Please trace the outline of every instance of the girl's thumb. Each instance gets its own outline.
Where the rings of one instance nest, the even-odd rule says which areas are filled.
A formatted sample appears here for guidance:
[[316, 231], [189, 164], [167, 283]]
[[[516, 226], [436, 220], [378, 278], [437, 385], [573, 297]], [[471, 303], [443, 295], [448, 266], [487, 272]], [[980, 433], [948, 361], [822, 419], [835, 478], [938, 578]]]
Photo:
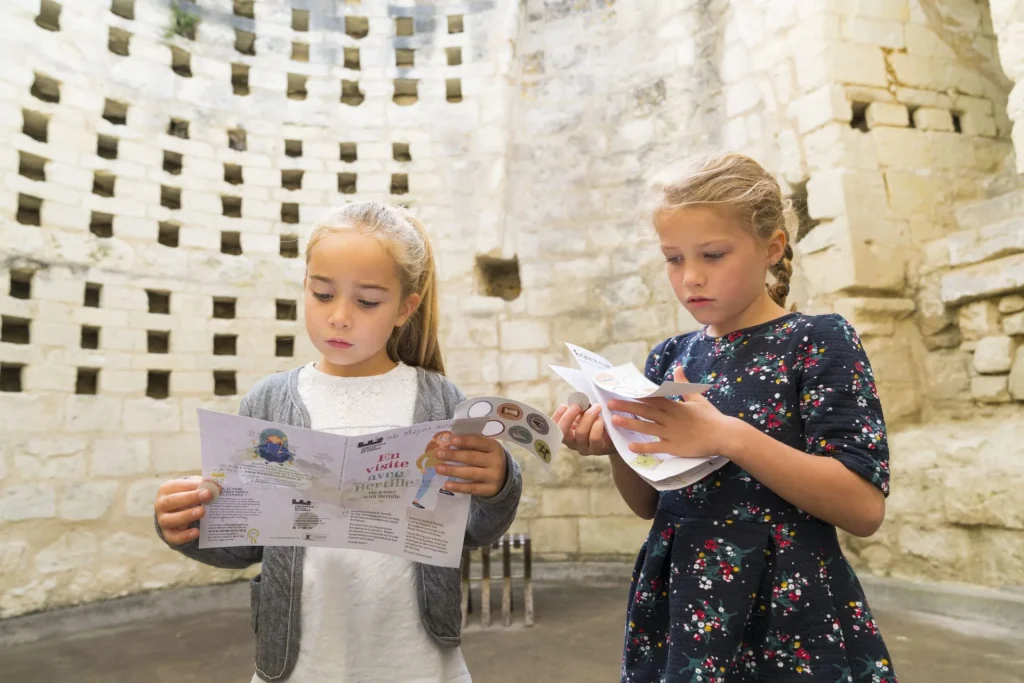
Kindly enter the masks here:
[[[681, 365], [674, 368], [674, 381], [684, 383], [689, 383], [689, 382]], [[685, 402], [694, 401], [707, 400], [701, 393], [692, 393], [682, 397]]]

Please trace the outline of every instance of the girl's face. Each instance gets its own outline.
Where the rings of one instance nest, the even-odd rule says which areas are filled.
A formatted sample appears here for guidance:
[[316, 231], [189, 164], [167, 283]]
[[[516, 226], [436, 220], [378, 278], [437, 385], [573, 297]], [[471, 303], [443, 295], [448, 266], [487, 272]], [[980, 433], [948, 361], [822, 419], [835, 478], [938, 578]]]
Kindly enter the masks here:
[[387, 355], [386, 344], [393, 330], [406, 322], [419, 304], [420, 296], [415, 293], [404, 298], [393, 262], [377, 239], [354, 230], [330, 232], [316, 244], [310, 254], [304, 283], [306, 328], [310, 339], [323, 356], [317, 367], [327, 374], [339, 376], [368, 376], [385, 373], [396, 365]]
[[767, 270], [783, 255], [786, 236], [780, 231], [767, 240], [759, 238], [726, 211], [699, 206], [669, 212], [657, 213], [654, 221], [666, 261], [669, 280], [678, 299], [697, 321], [709, 327], [708, 333], [717, 336], [777, 317], [783, 310], [772, 301], [765, 288]]

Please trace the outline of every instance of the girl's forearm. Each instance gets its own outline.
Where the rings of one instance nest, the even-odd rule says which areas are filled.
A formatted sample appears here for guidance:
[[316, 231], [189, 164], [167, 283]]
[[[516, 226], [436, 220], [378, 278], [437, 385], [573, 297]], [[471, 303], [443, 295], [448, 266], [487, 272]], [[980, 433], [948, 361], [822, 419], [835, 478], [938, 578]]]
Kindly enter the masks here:
[[737, 418], [731, 427], [724, 454], [761, 483], [789, 502], [810, 514], [857, 536], [870, 536], [878, 529], [884, 519], [885, 509], [884, 495], [879, 489], [832, 457], [807, 454], [780, 442]]
[[654, 519], [658, 504], [658, 492], [640, 477], [621, 457], [618, 453], [613, 451], [609, 456], [614, 482], [621, 496], [633, 512], [643, 519]]

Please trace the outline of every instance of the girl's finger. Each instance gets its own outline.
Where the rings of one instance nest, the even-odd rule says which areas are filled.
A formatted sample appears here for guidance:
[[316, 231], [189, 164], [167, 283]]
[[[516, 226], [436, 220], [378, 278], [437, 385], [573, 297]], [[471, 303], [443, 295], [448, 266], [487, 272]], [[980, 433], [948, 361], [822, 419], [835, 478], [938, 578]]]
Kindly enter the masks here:
[[615, 415], [612, 419], [615, 426], [639, 433], [662, 438], [666, 435], [666, 430], [663, 426], [653, 422], [629, 418], [619, 415]]
[[635, 442], [630, 444], [629, 447], [632, 452], [639, 454], [648, 454], [664, 452], [664, 443], [660, 441], [656, 441], [652, 442]]
[[608, 440], [603, 419], [598, 419], [591, 428], [590, 437], [590, 443], [593, 445], [599, 445], [606, 448]]
[[[681, 397], [686, 402], [698, 402], [702, 401], [707, 402], [707, 398], [701, 393], [692, 393]], [[674, 368], [674, 380], [683, 383], [689, 383], [689, 382], [681, 365]]]
[[498, 473], [494, 469], [480, 467], [468, 466], [443, 465], [438, 467], [438, 473], [445, 476], [467, 481], [473, 483], [493, 483], [497, 481], [498, 477]]
[[557, 423], [560, 419], [569, 409], [569, 405], [562, 404], [557, 408], [552, 416], [552, 420]]
[[164, 530], [164, 537], [166, 541], [172, 545], [181, 545], [196, 539], [199, 537], [199, 529], [187, 529], [182, 531], [172, 531]]
[[[460, 435], [453, 437], [451, 442], [453, 449], [455, 448], [480, 452], [491, 452], [500, 451], [500, 446], [493, 438], [477, 435]], [[438, 452], [443, 454], [443, 451]]]
[[202, 518], [205, 513], [205, 508], [199, 506], [184, 511], [160, 514], [157, 518], [158, 522], [162, 529], [169, 529], [173, 530], [186, 528], [191, 523]]
[[495, 495], [499, 491], [495, 484], [477, 483], [469, 483], [449, 481], [444, 486], [445, 489], [454, 493], [461, 493], [470, 495], [487, 497]]
[[199, 481], [192, 482], [192, 489], [187, 491], [160, 496], [156, 500], [154, 504], [154, 508], [157, 513], [170, 512], [191, 508], [202, 505], [203, 502], [208, 502], [211, 496], [211, 492], [205, 489], [196, 490]]
[[563, 435], [562, 441], [564, 445], [572, 447], [573, 437], [573, 426], [575, 421], [579, 414], [579, 407], [574, 405], [570, 407], [555, 421]]
[[[497, 458], [495, 453], [489, 451], [467, 450], [438, 450], [436, 455], [442, 466], [448, 463], [454, 463], [476, 467], [487, 467], [494, 464]], [[505, 453], [501, 453], [502, 460]]]
[[614, 411], [636, 415], [647, 419], [657, 423], [663, 422], [666, 415], [664, 411], [647, 403], [627, 401], [614, 400], [609, 402], [609, 408]]

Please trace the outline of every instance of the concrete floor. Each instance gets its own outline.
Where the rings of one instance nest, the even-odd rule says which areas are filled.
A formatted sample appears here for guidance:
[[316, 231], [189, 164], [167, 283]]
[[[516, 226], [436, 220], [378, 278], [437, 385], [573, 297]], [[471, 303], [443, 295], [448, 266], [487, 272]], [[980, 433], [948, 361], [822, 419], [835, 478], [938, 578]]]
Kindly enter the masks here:
[[[127, 625], [72, 634], [0, 649], [0, 680], [21, 683], [248, 683], [253, 671], [247, 609], [229, 609], [205, 616], [151, 618]], [[529, 629], [514, 625], [508, 629], [493, 626], [485, 632], [474, 622], [466, 633], [464, 654], [476, 683], [575, 683], [617, 680], [624, 602], [624, 589], [555, 586], [539, 588], [536, 598], [537, 625]], [[1024, 683], [1024, 638], [988, 625], [913, 614], [876, 611], [902, 683]]]

